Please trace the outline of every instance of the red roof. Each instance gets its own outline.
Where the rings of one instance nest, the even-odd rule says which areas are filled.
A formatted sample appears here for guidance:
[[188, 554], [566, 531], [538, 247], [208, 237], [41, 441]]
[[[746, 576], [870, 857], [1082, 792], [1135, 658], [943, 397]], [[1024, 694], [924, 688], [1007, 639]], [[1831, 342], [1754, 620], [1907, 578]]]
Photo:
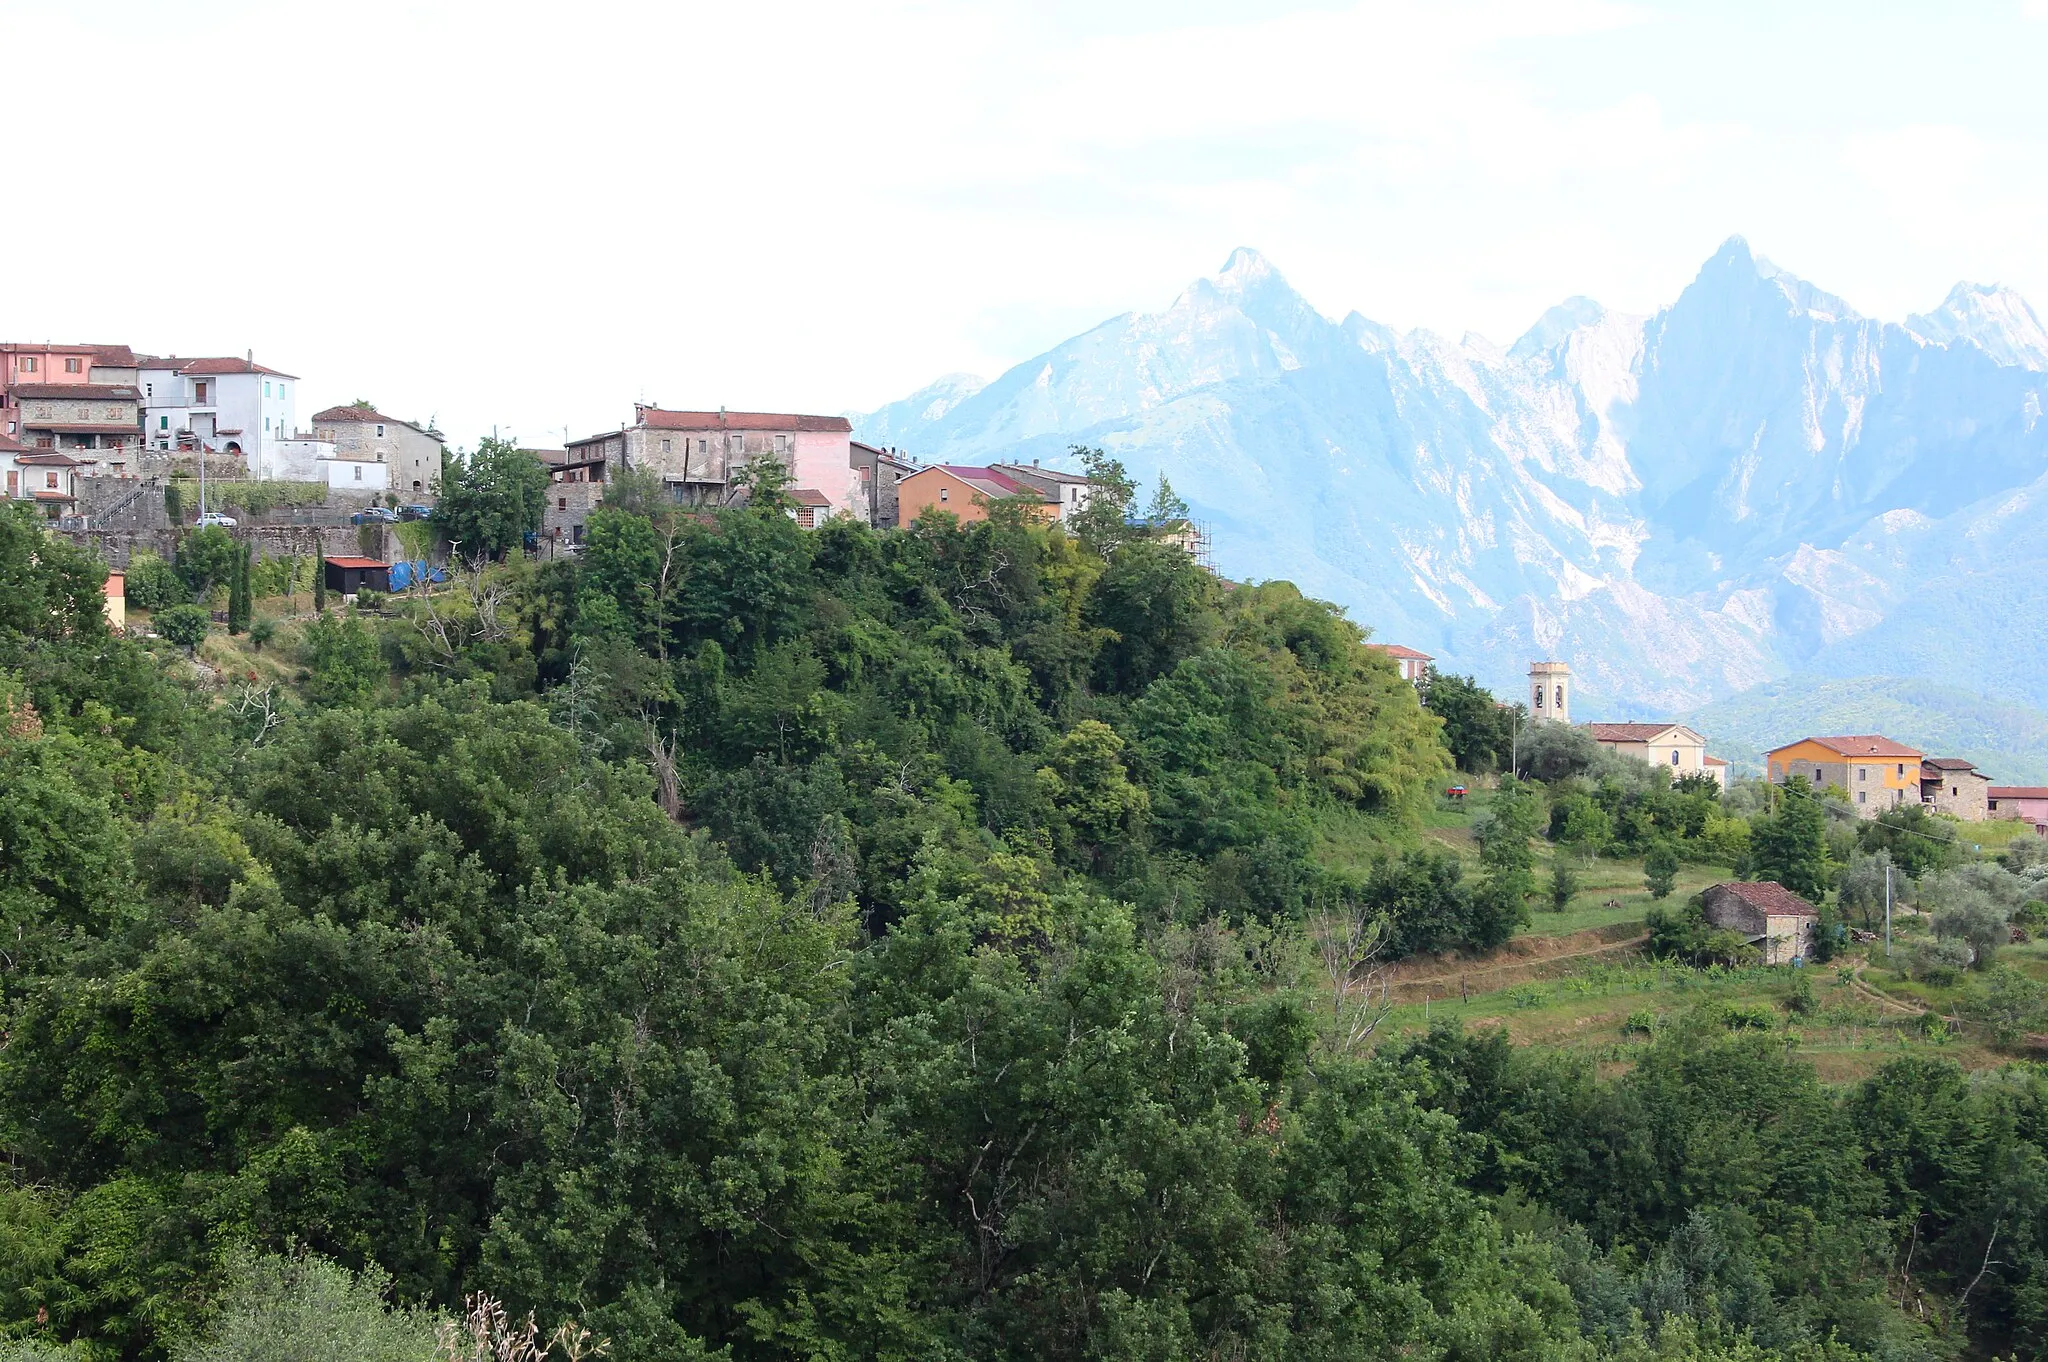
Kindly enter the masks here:
[[1991, 786], [1987, 792], [1988, 797], [1994, 799], [2048, 799], [2048, 787]]
[[1931, 757], [1924, 760], [1922, 765], [1945, 770], [1975, 771], [1974, 763], [1965, 759], [1950, 757]]
[[1399, 644], [1372, 643], [1367, 645], [1394, 658], [1426, 661], [1433, 660], [1433, 656]]
[[33, 448], [12, 437], [0, 432], [0, 452], [9, 454], [26, 452]]
[[1730, 763], [1722, 759], [1709, 755], [1703, 756], [1703, 764], [1710, 766], [1726, 766]]
[[1712, 888], [1731, 892], [1737, 897], [1767, 915], [1817, 916], [1817, 909], [1801, 897], [1776, 882], [1725, 882]]
[[83, 466], [83, 461], [58, 452], [42, 451], [18, 455], [15, 461], [20, 465], [51, 467], [74, 467]]
[[66, 421], [59, 419], [24, 419], [22, 423], [25, 429], [76, 434], [114, 434], [139, 436], [142, 430], [133, 422], [120, 423], [73, 421]]
[[1646, 743], [1666, 733], [1684, 726], [1671, 723], [1614, 723], [1596, 722], [1585, 725], [1596, 741]]
[[1880, 735], [1838, 735], [1806, 739], [1848, 757], [1920, 759], [1925, 755], [1920, 751]]
[[232, 357], [215, 357], [183, 358], [175, 356], [146, 356], [137, 358], [136, 368], [171, 369], [182, 375], [203, 376], [249, 373], [288, 378], [297, 377], [253, 363], [248, 359]]
[[439, 433], [419, 423], [386, 415], [372, 408], [348, 404], [323, 409], [310, 418], [314, 424], [377, 423], [404, 425], [430, 437], [440, 439]]
[[797, 488], [788, 494], [798, 506], [817, 508], [829, 508], [832, 503], [825, 495], [815, 489]]
[[793, 431], [851, 433], [851, 423], [845, 417], [744, 412], [672, 411], [649, 406], [636, 409], [640, 422], [650, 428], [693, 431], [726, 430]]
[[346, 569], [387, 569], [391, 566], [388, 562], [359, 556], [341, 557], [331, 556], [324, 559], [327, 564]]

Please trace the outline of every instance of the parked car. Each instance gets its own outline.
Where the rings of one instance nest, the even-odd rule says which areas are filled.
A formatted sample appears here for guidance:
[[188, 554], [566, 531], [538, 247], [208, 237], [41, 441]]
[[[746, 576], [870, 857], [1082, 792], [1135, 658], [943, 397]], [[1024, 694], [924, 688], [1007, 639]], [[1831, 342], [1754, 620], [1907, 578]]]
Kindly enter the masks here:
[[433, 508], [425, 505], [409, 505], [398, 508], [397, 520], [407, 522], [425, 520], [431, 515]]
[[399, 518], [396, 513], [389, 509], [381, 507], [370, 507], [351, 516], [350, 523], [357, 526], [375, 523], [393, 523]]
[[236, 518], [217, 512], [209, 512], [200, 516], [195, 523], [198, 528], [216, 527], [231, 528], [237, 527], [238, 523]]

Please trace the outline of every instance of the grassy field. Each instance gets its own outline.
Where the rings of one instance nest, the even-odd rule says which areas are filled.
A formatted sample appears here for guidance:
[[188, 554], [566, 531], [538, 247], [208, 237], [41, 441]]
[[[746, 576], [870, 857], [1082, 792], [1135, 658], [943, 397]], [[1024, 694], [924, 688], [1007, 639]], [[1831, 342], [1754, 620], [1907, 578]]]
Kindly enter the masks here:
[[1610, 1073], [1626, 1068], [1658, 1031], [1689, 1020], [1779, 1037], [1787, 1049], [1813, 1063], [1824, 1082], [1843, 1083], [1863, 1079], [1894, 1058], [1909, 1053], [1941, 1053], [1972, 1069], [1995, 1066], [2011, 1059], [1968, 1031], [1958, 1034], [1926, 1022], [1906, 1004], [1891, 1005], [1852, 982], [1859, 957], [1803, 971], [1813, 984], [1814, 1007], [1803, 1015], [1790, 1009], [1795, 971], [1784, 967], [1696, 970], [1633, 958], [1585, 963], [1561, 978], [1528, 982], [1461, 1000], [1454, 988], [1424, 1003], [1406, 1003], [1391, 1010], [1378, 1033], [1384, 1042], [1418, 1034], [1433, 1022], [1453, 1018], [1469, 1028], [1502, 1027], [1515, 1043], [1564, 1048], [1586, 1054]]

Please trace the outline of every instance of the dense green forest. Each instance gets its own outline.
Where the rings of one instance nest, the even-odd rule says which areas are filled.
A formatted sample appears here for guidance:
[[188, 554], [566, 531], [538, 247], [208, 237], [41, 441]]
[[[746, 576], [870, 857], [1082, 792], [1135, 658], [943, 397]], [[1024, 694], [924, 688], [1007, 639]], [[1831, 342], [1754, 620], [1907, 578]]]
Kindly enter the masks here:
[[[803, 532], [763, 476], [746, 507], [695, 513], [624, 477], [574, 559], [535, 565], [516, 552], [522, 482], [446, 496], [503, 557], [440, 590], [247, 626], [252, 655], [289, 658], [284, 682], [197, 668], [180, 642], [113, 636], [100, 609], [104, 568], [15, 509], [0, 518], [0, 1330], [0, 1358], [426, 1357], [471, 1292], [592, 1331], [621, 1359], [1798, 1359], [1802, 1362], [2040, 1356], [2048, 1346], [2048, 1074], [2023, 1062], [1971, 1075], [1945, 1059], [1901, 1058], [1852, 1088], [1830, 1088], [1772, 1038], [1706, 1022], [1671, 1027], [1624, 1073], [1450, 1026], [1389, 1042], [1345, 982], [1399, 954], [1498, 946], [1542, 898], [1532, 844], [1616, 847], [1784, 878], [1817, 875], [1849, 914], [1874, 856], [1926, 854], [1920, 834], [1839, 830], [1804, 790], [1769, 808], [1618, 769], [1557, 733], [1495, 795], [1475, 869], [1416, 833], [1452, 771], [1499, 768], [1501, 710], [1466, 680], [1437, 678], [1426, 706], [1350, 620], [1283, 583], [1226, 585], [1130, 513], [1130, 488], [1099, 458], [1110, 492], [1066, 529], [1004, 513], [883, 533], [843, 522]], [[249, 572], [204, 543], [151, 578], [172, 617], [225, 585], [249, 622]], [[1675, 902], [1658, 940], [1675, 955], [1721, 950]], [[1324, 851], [1337, 840], [1382, 853], [1349, 871]]]

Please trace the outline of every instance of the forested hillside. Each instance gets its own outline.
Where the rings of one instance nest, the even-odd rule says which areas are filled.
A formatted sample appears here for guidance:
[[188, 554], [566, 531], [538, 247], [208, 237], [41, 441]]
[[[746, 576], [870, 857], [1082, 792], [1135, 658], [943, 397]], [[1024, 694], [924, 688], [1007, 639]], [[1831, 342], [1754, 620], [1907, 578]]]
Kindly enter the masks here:
[[0, 1358], [426, 1357], [471, 1292], [608, 1339], [614, 1359], [1794, 1359], [1833, 1362], [2039, 1355], [2048, 1344], [2048, 1077], [2024, 1063], [1970, 1076], [1944, 1059], [1902, 1058], [1850, 1090], [1830, 1089], [1770, 1035], [1675, 1025], [1621, 1073], [1447, 1026], [1392, 1044], [1351, 976], [1394, 953], [1498, 946], [1530, 913], [1533, 837], [1635, 839], [1651, 851], [1797, 869], [1812, 840], [1807, 805], [1747, 821], [1707, 791], [1502, 785], [1477, 869], [1426, 845], [1419, 828], [1453, 769], [1494, 760], [1491, 701], [1447, 681], [1429, 709], [1341, 613], [1281, 583], [1227, 586], [1107, 497], [1067, 531], [997, 512], [986, 523], [799, 530], [767, 477], [744, 508], [690, 514], [629, 476], [612, 489], [579, 558], [536, 566], [513, 554], [442, 589], [250, 627], [234, 671], [106, 628], [98, 565], [15, 507], [0, 520], [0, 1331]]

